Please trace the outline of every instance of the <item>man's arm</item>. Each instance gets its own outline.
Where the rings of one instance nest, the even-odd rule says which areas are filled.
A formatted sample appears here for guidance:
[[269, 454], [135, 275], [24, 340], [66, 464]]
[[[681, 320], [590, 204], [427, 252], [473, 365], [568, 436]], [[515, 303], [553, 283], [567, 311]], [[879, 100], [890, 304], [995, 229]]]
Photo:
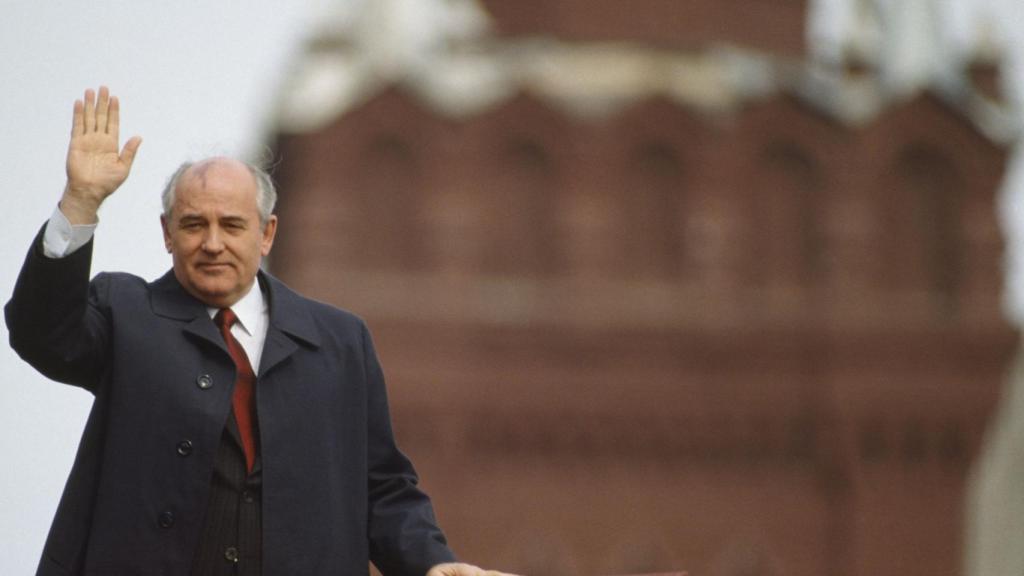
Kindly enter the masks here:
[[[96, 305], [107, 284], [102, 282], [89, 283], [91, 244], [78, 251], [74, 245], [61, 247], [57, 253], [44, 249], [44, 236], [52, 232], [48, 224], [33, 243], [5, 311], [11, 346], [23, 358], [48, 377], [92, 390], [103, 367], [105, 346], [107, 341], [107, 320], [103, 309]], [[91, 90], [86, 92], [84, 100], [75, 102], [71, 140], [68, 152], [67, 169], [68, 179], [59, 210], [71, 224], [95, 222], [99, 205], [124, 182], [141, 140], [133, 137], [118, 154], [118, 103], [103, 86], [98, 102]], [[81, 244], [80, 239], [72, 239], [72, 244]]]
[[370, 559], [384, 576], [423, 576], [434, 566], [455, 561], [455, 557], [437, 523], [429, 497], [419, 489], [417, 476], [410, 462], [397, 448], [391, 427], [384, 377], [368, 330], [362, 325], [362, 349], [367, 382], [367, 443], [368, 531]]
[[383, 375], [370, 335], [363, 325], [363, 349], [369, 382], [368, 395], [368, 418], [370, 429], [370, 438], [368, 448], [371, 559], [383, 574], [411, 574], [429, 576], [515, 576], [501, 572], [485, 570], [469, 564], [454, 562], [454, 557], [437, 525], [429, 497], [417, 487], [418, 479], [409, 461], [396, 447], [392, 433]]

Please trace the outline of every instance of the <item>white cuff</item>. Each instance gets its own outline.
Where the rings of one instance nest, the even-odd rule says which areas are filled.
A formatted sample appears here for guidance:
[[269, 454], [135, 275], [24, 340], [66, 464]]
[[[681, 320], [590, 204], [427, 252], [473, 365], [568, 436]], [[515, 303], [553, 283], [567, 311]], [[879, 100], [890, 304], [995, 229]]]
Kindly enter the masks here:
[[62, 258], [74, 252], [89, 242], [98, 224], [72, 225], [61, 211], [58, 204], [47, 224], [43, 239], [43, 253], [50, 258]]

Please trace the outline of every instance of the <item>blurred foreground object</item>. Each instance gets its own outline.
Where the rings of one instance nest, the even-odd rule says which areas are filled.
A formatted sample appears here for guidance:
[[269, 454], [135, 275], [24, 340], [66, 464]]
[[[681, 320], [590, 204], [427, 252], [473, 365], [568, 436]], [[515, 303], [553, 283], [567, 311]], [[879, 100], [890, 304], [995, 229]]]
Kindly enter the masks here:
[[[805, 2], [713, 2], [637, 1], [624, 14], [620, 2], [413, 2], [390, 0], [339, 13], [312, 41], [283, 92], [274, 145], [280, 157], [281, 219], [297, 232], [279, 240], [272, 270], [297, 288], [356, 311], [370, 319], [387, 365], [399, 438], [415, 459], [459, 553], [518, 573], [567, 575], [665, 570], [681, 565], [701, 575], [884, 576], [944, 573], [960, 565], [964, 481], [1017, 339], [1000, 310], [1002, 240], [995, 216], [995, 198], [1006, 160], [1002, 102], [985, 81], [994, 64], [981, 59], [953, 75], [895, 85], [877, 54], [841, 48], [825, 59], [803, 50]], [[459, 475], [470, 461], [478, 476]]]

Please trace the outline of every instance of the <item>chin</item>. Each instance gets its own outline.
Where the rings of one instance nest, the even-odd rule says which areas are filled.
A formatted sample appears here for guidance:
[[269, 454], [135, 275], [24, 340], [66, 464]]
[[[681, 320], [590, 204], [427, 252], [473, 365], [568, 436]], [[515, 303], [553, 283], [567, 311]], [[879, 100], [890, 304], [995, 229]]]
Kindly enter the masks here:
[[210, 306], [223, 307], [231, 304], [226, 302], [231, 291], [204, 286], [193, 286], [192, 294], [204, 303]]

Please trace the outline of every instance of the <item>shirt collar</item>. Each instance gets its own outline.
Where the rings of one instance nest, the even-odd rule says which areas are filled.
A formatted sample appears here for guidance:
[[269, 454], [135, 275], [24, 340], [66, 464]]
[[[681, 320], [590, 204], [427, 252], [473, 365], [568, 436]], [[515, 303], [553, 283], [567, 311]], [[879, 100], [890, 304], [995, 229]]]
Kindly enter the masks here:
[[[258, 281], [254, 281], [250, 289], [243, 297], [230, 307], [238, 319], [238, 324], [245, 332], [251, 336], [255, 335], [259, 326], [267, 311], [266, 301]], [[220, 309], [215, 307], [207, 307], [207, 312], [212, 319]]]

